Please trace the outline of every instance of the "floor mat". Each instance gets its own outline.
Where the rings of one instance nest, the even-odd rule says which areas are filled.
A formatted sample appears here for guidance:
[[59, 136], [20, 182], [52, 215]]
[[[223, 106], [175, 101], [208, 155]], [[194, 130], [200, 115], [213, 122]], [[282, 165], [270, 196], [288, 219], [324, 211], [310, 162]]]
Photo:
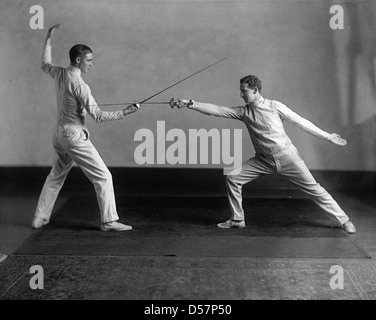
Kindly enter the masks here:
[[135, 229], [131, 231], [116, 233], [99, 231], [99, 212], [95, 196], [76, 196], [69, 199], [53, 216], [49, 225], [41, 230], [36, 230], [31, 237], [14, 254], [65, 255], [102, 255], [135, 256], [230, 257], [289, 258], [369, 258], [368, 254], [341, 229], [332, 227], [334, 224], [324, 212], [309, 199], [244, 199], [243, 204], [246, 214], [246, 228], [225, 230], [216, 228], [216, 223], [228, 219], [228, 204], [226, 198], [186, 197], [140, 197], [134, 198], [118, 197], [117, 205], [121, 222], [131, 224]]
[[[118, 256], [114, 257], [82, 256], [40, 256], [36, 255], [26, 256], [18, 255], [9, 257], [0, 264], [0, 300], [80, 300], [84, 299], [93, 300], [113, 299], [142, 301], [152, 299], [156, 304], [158, 300], [261, 300], [269, 299], [277, 300], [374, 300], [376, 296], [376, 263], [371, 259], [366, 260], [298, 259], [265, 259], [214, 257], [133, 257]], [[344, 285], [342, 289], [331, 289], [330, 279], [335, 275], [329, 272], [333, 266], [338, 264], [344, 269]], [[35, 273], [30, 272], [30, 267], [36, 265], [43, 268], [43, 278], [38, 280], [39, 285], [43, 281], [43, 289], [31, 290], [30, 282]], [[139, 315], [134, 318], [142, 318], [144, 307]], [[134, 309], [134, 302], [130, 302], [129, 308]], [[243, 308], [236, 309], [234, 305], [234, 310], [241, 310], [244, 314]]]

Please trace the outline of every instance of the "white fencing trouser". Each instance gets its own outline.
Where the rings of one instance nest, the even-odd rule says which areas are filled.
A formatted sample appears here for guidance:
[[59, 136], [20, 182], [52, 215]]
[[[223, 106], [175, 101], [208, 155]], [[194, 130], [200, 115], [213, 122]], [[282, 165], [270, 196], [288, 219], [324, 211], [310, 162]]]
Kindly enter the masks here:
[[252, 181], [261, 176], [268, 174], [276, 173], [284, 176], [301, 190], [307, 194], [318, 205], [328, 213], [330, 218], [334, 218], [336, 222], [342, 224], [350, 219], [327, 191], [316, 181], [300, 156], [295, 146], [292, 145], [278, 154], [268, 156], [257, 154], [254, 157], [243, 163], [241, 171], [238, 175], [228, 175], [226, 178], [226, 187], [232, 215], [231, 220], [243, 221], [245, 219], [242, 204], [242, 186], [247, 183]]
[[90, 141], [88, 132], [81, 127], [73, 126], [58, 126], [58, 129], [53, 138], [53, 145], [56, 152], [56, 156], [50, 173], [47, 177], [40, 195], [35, 214], [34, 216], [49, 220], [56, 200], [67, 176], [75, 162], [93, 184], [96, 192], [100, 213], [101, 222], [104, 223], [118, 220], [119, 218], [117, 213], [113, 185], [112, 176], [110, 172], [96, 149]]

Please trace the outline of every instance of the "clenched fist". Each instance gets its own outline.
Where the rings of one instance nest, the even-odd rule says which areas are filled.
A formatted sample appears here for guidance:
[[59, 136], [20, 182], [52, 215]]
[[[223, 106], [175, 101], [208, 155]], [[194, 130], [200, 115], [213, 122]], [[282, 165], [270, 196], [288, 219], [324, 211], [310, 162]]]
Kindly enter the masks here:
[[124, 109], [123, 110], [123, 114], [125, 115], [133, 113], [139, 110], [140, 108], [140, 104], [137, 102], [133, 104], [128, 106]]
[[194, 101], [190, 100], [183, 99], [177, 98], [178, 99], [172, 98], [169, 103], [171, 107], [171, 108], [178, 107], [180, 109], [188, 107], [194, 103], [192, 102]]

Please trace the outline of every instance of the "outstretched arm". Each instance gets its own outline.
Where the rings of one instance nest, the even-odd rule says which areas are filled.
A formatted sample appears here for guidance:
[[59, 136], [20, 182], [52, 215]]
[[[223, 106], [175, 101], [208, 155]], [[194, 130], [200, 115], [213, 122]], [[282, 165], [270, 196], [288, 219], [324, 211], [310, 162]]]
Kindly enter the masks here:
[[282, 119], [288, 121], [293, 124], [310, 134], [340, 146], [344, 146], [348, 143], [346, 140], [341, 138], [338, 134], [334, 133], [329, 133], [319, 128], [308, 120], [302, 117], [283, 104], [278, 102], [277, 105], [277, 109]]
[[241, 119], [244, 113], [243, 107], [229, 107], [214, 105], [215, 104], [197, 102], [192, 100], [180, 99], [173, 99], [171, 104], [172, 109], [175, 105], [180, 109], [187, 108], [198, 111], [207, 115], [211, 115], [219, 117], [229, 118], [236, 119]]
[[80, 84], [75, 90], [75, 94], [77, 98], [81, 104], [93, 119], [98, 123], [107, 122], [117, 120], [124, 119], [126, 115], [136, 112], [140, 108], [140, 104], [136, 102], [133, 104], [128, 106], [122, 110], [114, 111], [102, 111], [98, 106], [93, 96], [89, 87], [85, 84]]
[[52, 47], [52, 43], [51, 45], [53, 35], [55, 30], [59, 28], [60, 24], [57, 24], [50, 28], [49, 28], [45, 41], [43, 49], [42, 62], [42, 67], [41, 67], [43, 71], [49, 74], [53, 77], [57, 69], [57, 67], [53, 66], [52, 63], [52, 53], [51, 55]]

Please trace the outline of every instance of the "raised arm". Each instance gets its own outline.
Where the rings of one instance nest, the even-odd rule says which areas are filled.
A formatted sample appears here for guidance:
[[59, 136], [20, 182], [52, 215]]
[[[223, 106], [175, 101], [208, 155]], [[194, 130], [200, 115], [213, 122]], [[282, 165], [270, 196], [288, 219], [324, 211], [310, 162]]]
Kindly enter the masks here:
[[241, 119], [244, 113], [243, 107], [231, 107], [219, 106], [214, 104], [197, 102], [192, 100], [180, 99], [174, 99], [174, 103], [171, 104], [171, 107], [177, 106], [180, 109], [187, 108], [198, 111], [204, 114], [208, 115], [212, 115], [217, 117], [221, 117], [235, 119]]
[[60, 24], [57, 24], [50, 28], [49, 28], [44, 44], [42, 58], [42, 65], [41, 67], [43, 71], [49, 74], [53, 77], [58, 67], [52, 65], [52, 53], [51, 55], [52, 47], [52, 43], [51, 45], [53, 35], [55, 30], [59, 28]]
[[305, 131], [310, 134], [337, 145], [344, 146], [348, 143], [346, 140], [341, 138], [339, 134], [333, 133], [329, 133], [321, 129], [308, 120], [302, 117], [283, 104], [277, 101], [277, 108], [278, 112], [282, 119], [287, 121], [291, 123]]

